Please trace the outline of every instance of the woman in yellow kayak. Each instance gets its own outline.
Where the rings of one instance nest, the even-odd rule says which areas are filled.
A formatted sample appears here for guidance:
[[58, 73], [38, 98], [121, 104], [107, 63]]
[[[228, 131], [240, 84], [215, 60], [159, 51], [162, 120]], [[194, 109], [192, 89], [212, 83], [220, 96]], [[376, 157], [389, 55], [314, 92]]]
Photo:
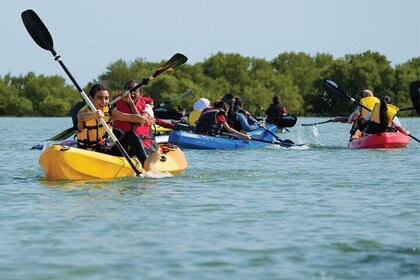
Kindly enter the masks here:
[[[133, 114], [123, 113], [115, 109], [109, 109], [109, 91], [103, 84], [97, 83], [92, 86], [89, 91], [89, 98], [97, 110], [95, 114], [87, 105], [79, 111], [77, 115], [77, 147], [117, 156], [123, 156], [116, 145], [112, 146], [111, 145], [109, 138], [105, 129], [100, 123], [100, 119], [103, 118], [110, 128], [111, 121], [117, 120], [138, 123], [145, 123], [150, 121], [145, 117], [138, 114]], [[140, 140], [134, 131], [130, 130], [123, 135], [119, 140], [121, 144], [130, 156], [136, 155], [143, 166], [147, 156]], [[133, 102], [129, 94], [124, 98], [128, 102]]]
[[396, 115], [399, 110], [399, 108], [394, 105], [392, 100], [389, 96], [385, 96], [380, 98], [380, 102], [375, 104], [372, 111], [369, 113], [361, 120], [362, 124], [367, 124], [366, 128], [364, 132], [370, 134], [391, 131], [398, 131], [405, 134], [405, 135], [409, 135], [409, 131], [404, 128]]

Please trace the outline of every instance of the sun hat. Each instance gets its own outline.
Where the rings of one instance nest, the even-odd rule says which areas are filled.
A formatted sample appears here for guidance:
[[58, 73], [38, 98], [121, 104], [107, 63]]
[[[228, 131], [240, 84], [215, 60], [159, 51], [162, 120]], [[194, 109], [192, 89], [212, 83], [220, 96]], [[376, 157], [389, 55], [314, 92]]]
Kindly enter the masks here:
[[204, 98], [202, 98], [198, 99], [193, 105], [193, 109], [196, 111], [199, 111], [204, 109], [208, 107], [210, 105], [210, 101], [208, 99]]

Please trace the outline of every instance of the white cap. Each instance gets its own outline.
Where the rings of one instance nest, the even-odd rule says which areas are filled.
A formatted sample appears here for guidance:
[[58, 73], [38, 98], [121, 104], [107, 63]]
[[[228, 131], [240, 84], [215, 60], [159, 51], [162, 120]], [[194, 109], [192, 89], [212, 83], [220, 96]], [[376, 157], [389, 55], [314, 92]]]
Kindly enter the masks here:
[[366, 89], [362, 91], [363, 98], [364, 97], [373, 96], [372, 90], [371, 92], [369, 89]]
[[208, 107], [210, 105], [210, 101], [208, 99], [204, 98], [202, 98], [198, 99], [193, 105], [193, 109], [196, 111], [199, 111], [204, 109]]

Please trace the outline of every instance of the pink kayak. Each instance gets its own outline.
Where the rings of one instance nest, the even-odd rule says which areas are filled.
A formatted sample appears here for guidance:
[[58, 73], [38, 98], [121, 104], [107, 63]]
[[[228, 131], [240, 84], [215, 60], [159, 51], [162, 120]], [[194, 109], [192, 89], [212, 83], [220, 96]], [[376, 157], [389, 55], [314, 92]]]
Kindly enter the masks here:
[[348, 144], [348, 147], [352, 148], [361, 149], [365, 149], [388, 148], [403, 148], [407, 146], [410, 141], [408, 136], [402, 133], [396, 132], [384, 132], [376, 134], [366, 134], [358, 138], [351, 139]]

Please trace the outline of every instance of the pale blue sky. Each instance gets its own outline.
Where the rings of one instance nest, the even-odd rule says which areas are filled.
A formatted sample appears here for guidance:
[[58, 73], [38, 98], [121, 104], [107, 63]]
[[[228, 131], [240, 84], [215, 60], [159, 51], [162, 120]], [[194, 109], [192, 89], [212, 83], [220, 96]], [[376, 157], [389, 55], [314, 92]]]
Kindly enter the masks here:
[[336, 59], [348, 54], [355, 54], [370, 50], [379, 52], [387, 57], [393, 65], [403, 63], [414, 57], [420, 57], [420, 0], [231, 0], [123, 0], [117, 1], [95, 0], [31, 0], [0, 0], [0, 27], [2, 41], [0, 45], [0, 76], [10, 73], [15, 76], [24, 75], [31, 71], [38, 74], [67, 76], [49, 52], [42, 49], [33, 42], [22, 23], [20, 13], [27, 9], [34, 9], [51, 32], [56, 50], [62, 57], [65, 64], [82, 87], [105, 71], [107, 66], [119, 59], [130, 61], [140, 57], [155, 63], [169, 59], [173, 54], [180, 52], [187, 55], [190, 64], [200, 62], [218, 52], [233, 53], [271, 60], [284, 51], [304, 52], [313, 55], [320, 52], [332, 54]]

